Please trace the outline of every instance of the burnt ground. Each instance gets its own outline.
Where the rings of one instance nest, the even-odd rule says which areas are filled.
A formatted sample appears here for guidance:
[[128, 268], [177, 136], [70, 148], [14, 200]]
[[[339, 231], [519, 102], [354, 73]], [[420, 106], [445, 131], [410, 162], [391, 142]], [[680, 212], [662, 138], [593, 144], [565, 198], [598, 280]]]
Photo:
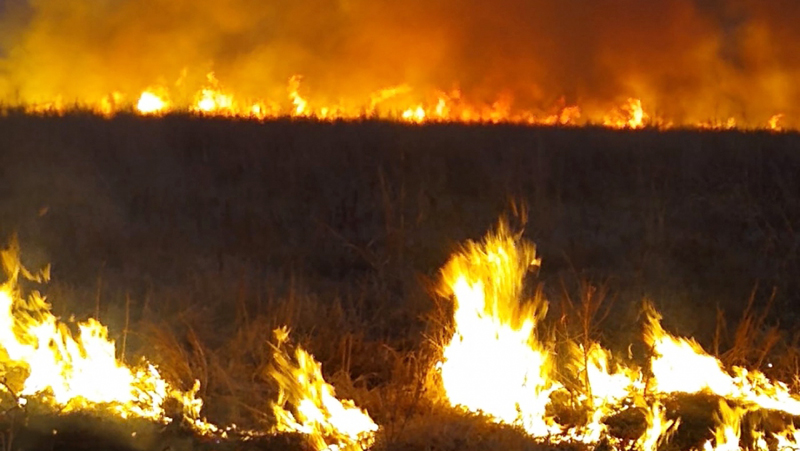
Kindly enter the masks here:
[[[0, 236], [20, 235], [24, 264], [34, 268], [51, 262], [53, 281], [43, 289], [62, 318], [98, 316], [129, 355], [148, 355], [170, 379], [187, 386], [200, 378], [210, 420], [266, 428], [271, 420], [267, 402], [276, 394], [268, 376], [270, 329], [289, 323], [298, 342], [310, 349], [340, 392], [367, 407], [380, 424], [410, 424], [392, 432], [397, 444], [425, 409], [416, 388], [425, 368], [424, 337], [436, 335], [434, 316], [441, 303], [434, 294], [438, 269], [464, 239], [478, 239], [505, 214], [537, 245], [543, 265], [535, 281], [541, 283], [556, 318], [569, 318], [569, 299], [580, 299], [581, 285], [601, 287], [608, 313], [593, 326], [594, 337], [620, 353], [639, 339], [639, 306], [648, 297], [663, 314], [666, 330], [695, 338], [731, 363], [752, 365], [791, 382], [798, 363], [794, 331], [800, 321], [800, 253], [800, 135], [792, 133], [669, 130], [614, 131], [597, 128], [530, 128], [506, 125], [406, 125], [382, 122], [334, 123], [283, 120], [264, 123], [182, 116], [147, 118], [123, 115], [108, 119], [77, 113], [61, 117], [34, 117], [11, 112], [0, 118]], [[744, 342], [734, 334], [750, 298], [756, 312], [767, 311]], [[514, 205], [527, 207], [527, 221], [514, 219]], [[774, 325], [779, 341], [768, 339]]]

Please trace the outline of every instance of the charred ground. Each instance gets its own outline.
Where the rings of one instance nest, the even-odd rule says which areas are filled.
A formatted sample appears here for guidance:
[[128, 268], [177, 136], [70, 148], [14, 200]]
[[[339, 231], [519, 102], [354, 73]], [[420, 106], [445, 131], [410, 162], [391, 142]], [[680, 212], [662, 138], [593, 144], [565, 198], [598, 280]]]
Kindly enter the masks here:
[[[271, 424], [267, 404], [275, 392], [264, 372], [271, 358], [267, 342], [274, 326], [288, 324], [297, 338], [317, 357], [341, 394], [367, 408], [397, 448], [414, 447], [414, 437], [426, 437], [420, 415], [447, 421], [461, 436], [475, 430], [472, 420], [436, 410], [425, 402], [423, 376], [429, 362], [425, 337], [435, 337], [445, 303], [434, 295], [439, 268], [461, 241], [478, 238], [504, 214], [527, 207], [524, 235], [536, 243], [543, 264], [538, 277], [550, 302], [549, 330], [565, 339], [578, 335], [575, 306], [591, 292], [603, 306], [591, 321], [591, 334], [615, 350], [640, 341], [637, 317], [642, 298], [652, 298], [664, 316], [667, 329], [693, 337], [730, 363], [754, 365], [791, 382], [800, 362], [793, 331], [798, 324], [800, 256], [800, 135], [793, 133], [670, 130], [615, 131], [598, 128], [538, 128], [436, 124], [413, 126], [382, 122], [331, 123], [291, 120], [264, 123], [174, 115], [156, 119], [122, 115], [109, 119], [76, 113], [61, 117], [35, 117], [11, 112], [0, 119], [0, 234], [19, 233], [25, 264], [35, 267], [52, 262], [54, 282], [45, 289], [61, 317], [98, 315], [129, 356], [146, 353], [175, 381], [201, 380], [209, 420], [257, 427]], [[441, 447], [464, 447], [446, 437]], [[740, 327], [743, 316], [753, 327]]]

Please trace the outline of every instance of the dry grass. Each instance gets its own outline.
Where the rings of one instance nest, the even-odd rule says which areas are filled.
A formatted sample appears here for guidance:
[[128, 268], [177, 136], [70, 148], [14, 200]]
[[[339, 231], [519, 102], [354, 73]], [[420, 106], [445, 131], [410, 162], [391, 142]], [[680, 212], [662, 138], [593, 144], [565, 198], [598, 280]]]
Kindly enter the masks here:
[[[793, 307], [800, 301], [800, 234], [800, 136], [795, 134], [626, 131], [446, 125], [414, 127], [376, 122], [323, 124], [301, 121], [251, 122], [171, 116], [157, 119], [122, 116], [109, 120], [79, 114], [56, 118], [11, 114], [0, 119], [0, 233], [19, 231], [27, 266], [52, 262], [54, 283], [47, 289], [57, 314], [99, 315], [120, 341], [125, 330], [126, 355], [147, 354], [174, 380], [187, 385], [201, 379], [209, 420], [252, 427], [272, 426], [268, 403], [276, 393], [265, 373], [271, 359], [267, 342], [274, 327], [289, 324], [295, 341], [311, 350], [341, 395], [355, 399], [386, 427], [378, 445], [382, 449], [539, 449], [513, 429], [487, 425], [482, 419], [437, 408], [428, 370], [449, 327], [450, 303], [436, 296], [437, 270], [461, 241], [480, 237], [501, 214], [527, 204], [526, 236], [536, 242], [544, 263], [538, 278], [551, 305], [549, 332], [561, 342], [598, 340], [619, 351], [638, 339], [636, 320], [642, 298], [656, 299], [668, 329], [696, 337], [732, 364], [758, 365], [786, 378], [798, 374], [800, 353], [790, 332], [800, 321]], [[718, 309], [739, 324], [715, 330]]]

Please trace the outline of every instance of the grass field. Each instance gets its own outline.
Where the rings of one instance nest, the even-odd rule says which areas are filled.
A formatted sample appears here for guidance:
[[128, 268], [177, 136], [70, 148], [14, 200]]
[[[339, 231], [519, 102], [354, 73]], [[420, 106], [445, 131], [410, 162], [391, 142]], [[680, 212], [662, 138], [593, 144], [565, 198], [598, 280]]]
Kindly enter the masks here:
[[[0, 237], [18, 233], [26, 266], [52, 265], [52, 282], [45, 289], [57, 315], [100, 316], [128, 359], [143, 353], [159, 364], [168, 377], [187, 386], [199, 378], [209, 420], [258, 428], [270, 424], [269, 401], [276, 393], [264, 371], [269, 364], [271, 331], [282, 323], [291, 326], [293, 337], [315, 355], [341, 395], [354, 399], [385, 427], [381, 446], [390, 449], [481, 449], [531, 446], [516, 431], [494, 426], [490, 435], [475, 431], [489, 427], [480, 419], [444, 411], [426, 400], [423, 376], [430, 364], [429, 339], [440, 333], [438, 319], [447, 303], [435, 295], [440, 267], [464, 240], [480, 238], [504, 214], [533, 241], [543, 262], [538, 278], [550, 303], [549, 322], [567, 321], [590, 286], [610, 310], [591, 325], [593, 335], [608, 347], [621, 351], [638, 339], [637, 317], [643, 298], [651, 299], [663, 314], [667, 330], [695, 338], [729, 363], [755, 365], [792, 384], [800, 366], [797, 329], [800, 311], [800, 134], [726, 131], [616, 131], [598, 128], [546, 128], [437, 124], [413, 126], [381, 122], [336, 123], [290, 120], [264, 123], [183, 116], [148, 118], [122, 115], [109, 119], [76, 113], [60, 117], [36, 117], [13, 113], [0, 117]], [[751, 329], [736, 328], [742, 318], [754, 319]]]

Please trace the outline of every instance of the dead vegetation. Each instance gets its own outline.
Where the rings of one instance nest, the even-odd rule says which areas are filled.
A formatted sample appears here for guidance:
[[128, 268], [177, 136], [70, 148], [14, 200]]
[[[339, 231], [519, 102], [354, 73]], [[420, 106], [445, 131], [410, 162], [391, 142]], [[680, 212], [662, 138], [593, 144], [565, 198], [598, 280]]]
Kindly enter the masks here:
[[[621, 355], [642, 356], [641, 342], [637, 320], [641, 299], [654, 299], [665, 316], [665, 328], [696, 338], [729, 364], [750, 366], [796, 384], [800, 357], [796, 336], [800, 234], [800, 158], [797, 134], [580, 129], [445, 125], [414, 127], [384, 123], [244, 122], [174, 116], [157, 119], [120, 116], [110, 120], [77, 114], [59, 118], [10, 114], [0, 120], [0, 233], [18, 231], [29, 267], [51, 261], [54, 281], [47, 293], [62, 317], [99, 315], [130, 355], [147, 354], [168, 378], [189, 387], [198, 378], [210, 421], [268, 430], [274, 423], [268, 404], [276, 394], [266, 372], [271, 360], [270, 331], [287, 323], [296, 341], [314, 353], [340, 396], [353, 399], [383, 425], [376, 449], [541, 449], [513, 428], [493, 425], [473, 416], [440, 407], [432, 366], [452, 322], [451, 303], [437, 294], [438, 270], [453, 249], [465, 239], [479, 237], [501, 214], [526, 204], [525, 232], [545, 262], [536, 280], [550, 304], [545, 333], [555, 341], [586, 344], [597, 340]], [[637, 428], [642, 419], [620, 419], [621, 428]]]

